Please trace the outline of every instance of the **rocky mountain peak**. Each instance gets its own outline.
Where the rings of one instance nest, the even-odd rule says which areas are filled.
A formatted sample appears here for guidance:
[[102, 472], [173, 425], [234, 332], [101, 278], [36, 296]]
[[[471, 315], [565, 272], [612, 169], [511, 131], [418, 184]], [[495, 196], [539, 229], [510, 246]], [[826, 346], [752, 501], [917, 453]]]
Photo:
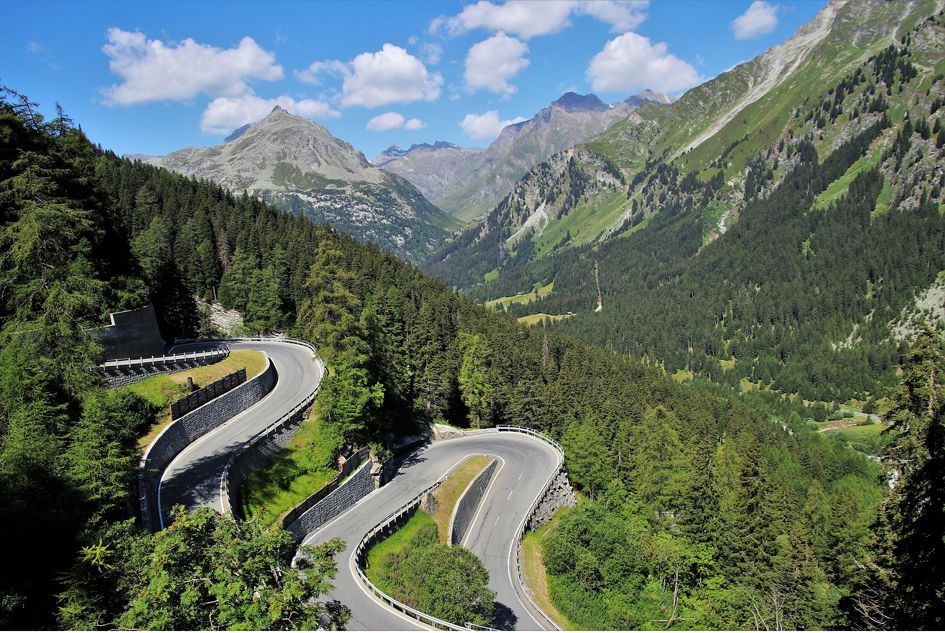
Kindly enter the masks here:
[[569, 111], [580, 111], [584, 112], [593, 111], [604, 111], [609, 107], [594, 94], [582, 95], [570, 91], [565, 93], [555, 101], [551, 103], [551, 107], [557, 107]]

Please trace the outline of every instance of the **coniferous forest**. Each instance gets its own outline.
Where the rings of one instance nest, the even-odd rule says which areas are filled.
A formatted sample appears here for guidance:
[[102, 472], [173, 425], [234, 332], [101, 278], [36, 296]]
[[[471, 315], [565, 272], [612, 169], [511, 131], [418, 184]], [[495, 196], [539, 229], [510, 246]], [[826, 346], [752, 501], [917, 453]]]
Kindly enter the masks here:
[[[178, 515], [173, 528], [152, 536], [139, 530], [136, 514], [137, 437], [154, 413], [146, 400], [106, 389], [88, 369], [101, 353], [83, 328], [101, 323], [108, 312], [154, 303], [165, 338], [211, 332], [194, 299], [218, 292], [225, 306], [242, 310], [254, 330], [290, 332], [314, 342], [332, 365], [326, 407], [346, 403], [330, 421], [348, 445], [389, 441], [423, 421], [445, 420], [457, 425], [526, 424], [559, 439], [565, 447], [568, 469], [583, 498], [546, 541], [550, 593], [561, 610], [581, 628], [930, 628], [945, 626], [942, 484], [945, 459], [945, 351], [938, 335], [926, 334], [904, 360], [905, 373], [893, 401], [891, 439], [882, 465], [850, 449], [841, 440], [811, 431], [804, 404], [775, 396], [743, 402], [718, 390], [674, 382], [656, 368], [489, 311], [379, 249], [219, 187], [125, 159], [91, 144], [64, 112], [46, 122], [26, 97], [7, 90], [0, 105], [0, 526], [5, 544], [27, 557], [0, 568], [0, 628], [262, 629], [344, 625], [345, 607], [322, 600], [333, 575], [333, 542], [309, 553], [300, 570], [289, 567], [291, 538], [252, 522], [237, 523], [208, 511]], [[822, 178], [833, 167], [810, 160], [783, 187], [805, 205], [811, 193], [792, 182]], [[875, 180], [868, 172], [851, 187], [851, 198], [875, 196]], [[778, 213], [772, 204], [758, 203], [758, 217]], [[921, 213], [908, 221], [935, 223]], [[840, 204], [836, 216], [856, 215]], [[738, 226], [752, 230], [751, 213]]]

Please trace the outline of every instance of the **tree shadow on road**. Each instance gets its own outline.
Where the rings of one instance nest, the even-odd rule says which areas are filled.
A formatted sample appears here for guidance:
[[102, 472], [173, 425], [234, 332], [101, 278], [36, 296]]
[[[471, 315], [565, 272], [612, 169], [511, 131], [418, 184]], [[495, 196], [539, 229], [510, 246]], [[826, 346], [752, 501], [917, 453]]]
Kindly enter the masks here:
[[497, 601], [494, 604], [494, 612], [492, 624], [493, 629], [510, 631], [515, 629], [517, 622], [517, 617], [509, 607]]

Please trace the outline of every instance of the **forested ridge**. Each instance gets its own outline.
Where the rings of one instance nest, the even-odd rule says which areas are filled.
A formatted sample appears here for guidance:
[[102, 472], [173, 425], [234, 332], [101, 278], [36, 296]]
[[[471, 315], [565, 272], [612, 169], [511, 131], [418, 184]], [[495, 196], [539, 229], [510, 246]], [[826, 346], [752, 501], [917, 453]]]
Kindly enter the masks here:
[[[648, 155], [619, 174], [627, 208], [622, 222], [596, 242], [572, 243], [570, 231], [553, 251], [539, 253], [532, 240], [509, 241], [511, 231], [491, 230], [518, 199], [512, 196], [493, 211], [484, 225], [467, 231], [424, 267], [479, 300], [526, 293], [554, 282], [553, 291], [532, 301], [510, 304], [507, 311], [516, 316], [574, 314], [550, 327], [589, 342], [663, 365], [669, 372], [683, 370], [737, 387], [743, 380], [825, 403], [884, 396], [893, 388], [911, 335], [898, 324], [916, 311], [915, 298], [936, 283], [945, 266], [945, 198], [942, 40], [945, 20], [941, 12], [925, 19], [894, 42], [836, 76], [832, 83], [812, 82], [772, 99], [782, 115], [748, 109], [704, 145], [674, 157], [667, 151]], [[615, 181], [598, 165], [617, 144], [613, 130], [580, 150], [591, 156], [570, 164], [557, 181], [537, 167], [530, 176], [548, 201], [589, 192], [585, 205], [611, 198], [605, 183]], [[753, 118], [774, 117], [754, 134], [740, 134]], [[669, 125], [652, 143], [657, 147], [679, 127]], [[598, 278], [604, 310], [596, 312]]]
[[[7, 92], [0, 107], [0, 333], [0, 531], [31, 563], [0, 570], [0, 626], [11, 628], [300, 628], [344, 623], [343, 608], [315, 600], [330, 583], [332, 543], [312, 553], [303, 576], [289, 570], [290, 538], [251, 522], [238, 524], [207, 511], [178, 516], [174, 526], [155, 536], [140, 534], [134, 518], [136, 439], [153, 414], [145, 402], [121, 391], [106, 391], [89, 370], [98, 352], [82, 327], [99, 323], [107, 311], [154, 301], [166, 337], [210, 332], [194, 302], [217, 291], [225, 306], [239, 308], [258, 331], [288, 331], [313, 341], [332, 368], [319, 400], [343, 445], [384, 441], [425, 421], [444, 420], [461, 425], [526, 424], [562, 440], [570, 473], [586, 500], [564, 518], [546, 554], [555, 603], [585, 626], [641, 628], [741, 628], [779, 623], [800, 628], [861, 626], [865, 596], [877, 596], [871, 617], [906, 623], [895, 592], [928, 605], [920, 625], [937, 622], [935, 579], [896, 575], [897, 565], [914, 564], [923, 533], [909, 521], [919, 514], [934, 526], [920, 498], [903, 501], [885, 533], [879, 507], [891, 507], [875, 465], [837, 440], [811, 432], [801, 406], [772, 399], [767, 410], [673, 381], [644, 363], [540, 329], [528, 329], [461, 296], [379, 249], [218, 187], [123, 159], [92, 145], [64, 115], [45, 123], [27, 99]], [[921, 379], [942, 366], [941, 353], [916, 358], [915, 389], [929, 388], [914, 402], [904, 395], [897, 410], [904, 482], [934, 482], [940, 465], [941, 385]]]

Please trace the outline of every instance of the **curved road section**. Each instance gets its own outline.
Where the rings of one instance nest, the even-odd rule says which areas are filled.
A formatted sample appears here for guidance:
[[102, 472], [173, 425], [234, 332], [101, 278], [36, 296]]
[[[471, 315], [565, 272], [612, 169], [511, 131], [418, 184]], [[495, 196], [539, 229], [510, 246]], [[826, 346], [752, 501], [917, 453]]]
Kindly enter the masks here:
[[490, 586], [497, 594], [495, 627], [507, 630], [542, 630], [545, 619], [535, 612], [517, 580], [514, 548], [527, 513], [558, 465], [558, 455], [551, 446], [534, 437], [512, 433], [488, 433], [436, 442], [417, 451], [407, 459], [393, 479], [332, 521], [306, 537], [304, 544], [315, 545], [336, 537], [345, 540], [349, 547], [337, 557], [338, 571], [331, 597], [350, 607], [352, 615], [347, 628], [354, 630], [412, 630], [424, 628], [420, 623], [382, 603], [357, 578], [353, 548], [381, 518], [389, 515], [411, 500], [417, 493], [440, 479], [451, 469], [471, 455], [486, 454], [499, 458], [500, 464], [469, 527], [463, 544], [478, 556], [489, 572]]
[[314, 361], [312, 351], [303, 345], [273, 340], [269, 341], [201, 343], [176, 346], [175, 351], [204, 351], [225, 345], [232, 350], [249, 349], [262, 352], [268, 355], [276, 370], [276, 383], [272, 391], [255, 404], [195, 441], [177, 455], [164, 471], [158, 489], [161, 527], [169, 522], [170, 509], [179, 503], [190, 510], [206, 505], [224, 514], [221, 486], [226, 467], [232, 457], [247, 441], [276, 422], [306, 398], [322, 379], [322, 371]]

